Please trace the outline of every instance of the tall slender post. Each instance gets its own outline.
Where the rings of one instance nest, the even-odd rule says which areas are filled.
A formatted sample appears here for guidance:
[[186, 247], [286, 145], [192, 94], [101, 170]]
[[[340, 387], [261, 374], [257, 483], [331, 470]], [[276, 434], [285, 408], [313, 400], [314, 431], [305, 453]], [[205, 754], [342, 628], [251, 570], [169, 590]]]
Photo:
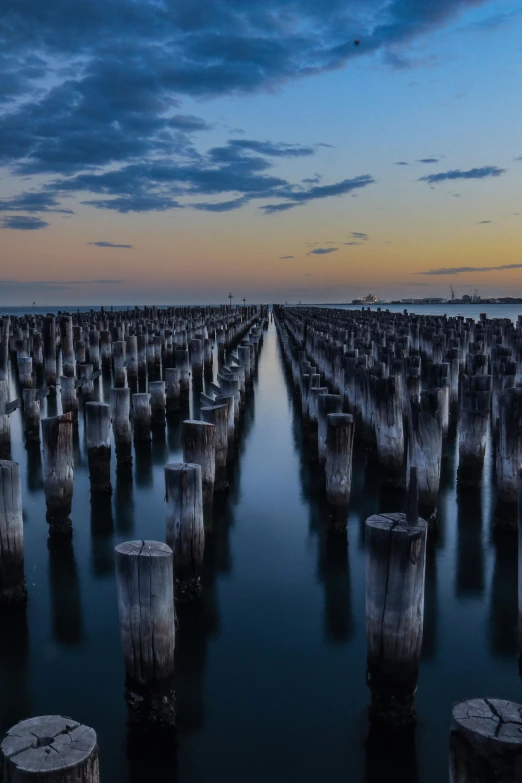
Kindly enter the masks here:
[[118, 463], [128, 463], [132, 462], [132, 434], [130, 420], [130, 389], [126, 387], [124, 388], [115, 388], [111, 389], [111, 413], [116, 453]]
[[74, 377], [64, 376], [60, 376], [60, 389], [63, 413], [70, 413], [73, 421], [77, 421], [78, 417], [78, 397]]
[[37, 391], [32, 388], [27, 388], [23, 390], [23, 412], [24, 430], [27, 441], [40, 441], [40, 402], [37, 398]]
[[203, 559], [205, 538], [204, 531], [201, 465], [195, 464], [171, 464], [165, 466], [165, 477], [167, 513], [167, 544], [172, 548], [174, 555], [175, 592], [177, 600], [196, 598], [201, 590], [200, 576]]
[[20, 468], [18, 463], [0, 459], [0, 606], [19, 604], [26, 601], [26, 593], [24, 579], [24, 545], [21, 483]]
[[150, 394], [146, 393], [132, 394], [134, 430], [134, 440], [136, 443], [143, 442], [147, 442], [151, 440], [151, 417]]
[[165, 425], [166, 396], [165, 382], [160, 380], [158, 381], [150, 381], [149, 386], [152, 424]]
[[175, 723], [175, 697], [173, 684], [174, 666], [175, 632], [173, 557], [172, 550], [165, 544], [154, 541], [132, 541], [118, 545], [115, 549], [115, 560], [121, 635], [126, 673], [126, 699], [131, 721], [173, 727]]
[[216, 472], [214, 489], [217, 491], [224, 489], [228, 486], [228, 482], [226, 470], [228, 450], [228, 421], [229, 409], [227, 404], [221, 404], [221, 405], [205, 406], [201, 408], [201, 416], [204, 421], [215, 426], [215, 466]]
[[326, 460], [325, 472], [326, 476], [326, 491], [328, 502], [337, 506], [347, 505], [350, 497], [352, 470], [352, 455], [354, 432], [354, 423], [353, 418], [350, 414], [332, 413], [327, 415]]
[[110, 474], [111, 446], [110, 441], [110, 406], [100, 402], [88, 402], [85, 407], [86, 415], [86, 433], [89, 469], [90, 473], [91, 488], [93, 492], [102, 493], [112, 493]]
[[70, 516], [72, 505], [74, 469], [72, 420], [70, 414], [49, 418], [45, 418], [41, 420], [43, 445], [44, 467], [44, 483], [47, 511], [47, 518], [50, 534], [72, 534], [72, 525]]
[[44, 318], [43, 329], [44, 355], [44, 374], [47, 385], [52, 386], [56, 386], [57, 374], [56, 343], [56, 329], [55, 316], [49, 315]]
[[204, 421], [190, 420], [184, 420], [182, 429], [183, 449], [183, 461], [189, 463], [201, 464], [202, 474], [203, 501], [206, 505], [212, 502], [215, 482], [215, 454], [216, 432], [215, 426]]

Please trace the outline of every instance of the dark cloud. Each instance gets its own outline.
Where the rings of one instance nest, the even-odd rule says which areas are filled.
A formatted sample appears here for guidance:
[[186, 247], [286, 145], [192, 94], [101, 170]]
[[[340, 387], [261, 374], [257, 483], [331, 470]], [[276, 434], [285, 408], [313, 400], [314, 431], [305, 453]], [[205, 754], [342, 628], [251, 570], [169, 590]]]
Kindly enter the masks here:
[[28, 192], [6, 199], [0, 199], [0, 212], [11, 211], [22, 211], [34, 213], [51, 212], [63, 213], [69, 215], [74, 214], [73, 210], [62, 208], [55, 196], [51, 193], [42, 191], [43, 192]]
[[289, 255], [285, 256], [279, 257], [279, 260], [293, 259], [295, 257], [292, 255]]
[[110, 242], [104, 241], [97, 241], [93, 242], [87, 242], [88, 245], [96, 246], [102, 248], [119, 248], [132, 249], [134, 245], [126, 244], [118, 244]]
[[37, 217], [14, 215], [0, 218], [0, 229], [27, 230], [38, 230], [47, 227], [49, 223]]
[[455, 275], [473, 272], [482, 272], [499, 271], [522, 268], [522, 264], [511, 264], [506, 265], [483, 267], [461, 267], [437, 268], [415, 273], [421, 275]]
[[315, 175], [314, 177], [310, 178], [305, 178], [301, 180], [303, 183], [310, 184], [317, 184], [319, 183], [321, 179], [320, 175]]
[[401, 166], [408, 166], [409, 164], [407, 162], [403, 161], [398, 161], [394, 163], [394, 165]]
[[266, 205], [261, 208], [268, 214], [286, 210], [298, 205], [312, 200], [343, 195], [367, 186], [376, 182], [370, 175], [362, 175], [351, 179], [346, 179], [340, 182], [329, 185], [320, 185], [314, 186], [304, 191], [293, 191], [283, 188], [276, 195], [283, 195], [295, 203], [288, 202], [277, 205]]
[[466, 171], [458, 170], [452, 170], [445, 172], [423, 176], [418, 180], [433, 184], [448, 180], [471, 179], [482, 179], [492, 177], [497, 177], [505, 173], [505, 169], [494, 166], [483, 166], [485, 167], [475, 168]]
[[349, 242], [342, 243], [347, 246], [354, 246], [363, 244], [362, 242], [354, 241], [349, 241]]
[[369, 238], [368, 234], [367, 234], [363, 232], [351, 232], [351, 236], [355, 238], [364, 240], [368, 240]]
[[301, 206], [301, 204], [295, 203], [282, 203], [280, 204], [273, 204], [265, 205], [261, 207], [265, 214], [275, 214], [287, 211], [296, 207]]
[[[275, 89], [288, 82], [344, 67], [353, 58], [377, 52], [387, 55], [392, 66], [408, 64], [400, 48], [457, 18], [461, 12], [486, 0], [389, 1], [384, 14], [380, 0], [329, 0], [327, 7], [314, 0], [201, 0], [200, 4], [183, 0], [142, 0], [130, 4], [120, 0], [52, 0], [4, 0], [0, 17], [0, 93], [5, 108], [0, 115], [0, 160], [20, 175], [53, 174], [74, 179], [78, 175], [112, 173], [118, 168], [153, 165], [161, 157], [175, 166], [203, 163], [202, 175], [207, 175], [210, 161], [225, 167], [225, 156], [201, 155], [194, 146], [193, 135], [209, 129], [206, 121], [176, 112], [185, 96], [193, 99], [237, 95]], [[180, 183], [162, 188], [144, 172], [139, 192], [128, 177], [128, 188], [106, 193], [102, 199], [83, 194], [92, 206], [124, 212], [175, 209]], [[239, 155], [273, 159], [311, 155], [314, 148], [282, 143], [244, 140], [236, 150]], [[283, 181], [279, 185], [294, 194], [267, 194], [268, 181], [257, 188], [253, 180], [251, 188], [237, 190], [233, 197], [263, 192], [250, 198], [281, 198], [300, 204], [297, 188]], [[185, 181], [184, 187], [208, 196], [216, 193], [227, 172], [219, 171], [205, 191], [203, 182]], [[263, 170], [251, 161], [248, 167], [253, 179]], [[364, 48], [354, 47], [353, 40], [364, 34]], [[230, 145], [224, 146], [230, 161], [234, 160]], [[311, 194], [302, 201], [323, 197]]]
[[492, 221], [490, 220], [481, 220], [483, 221], [479, 221], [479, 225], [488, 224], [492, 223]]
[[338, 248], [323, 248], [319, 247], [321, 248], [316, 248], [312, 250], [308, 253], [308, 255], [312, 254], [319, 255], [327, 254], [338, 251]]
[[418, 163], [427, 164], [435, 164], [439, 162], [439, 158], [429, 157], [417, 160]]

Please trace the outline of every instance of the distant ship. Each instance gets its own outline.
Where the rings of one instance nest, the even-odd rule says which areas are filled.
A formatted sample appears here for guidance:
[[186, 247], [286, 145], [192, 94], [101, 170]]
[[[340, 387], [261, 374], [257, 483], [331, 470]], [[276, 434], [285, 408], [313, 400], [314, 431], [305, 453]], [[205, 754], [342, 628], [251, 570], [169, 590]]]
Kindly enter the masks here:
[[382, 300], [373, 294], [368, 294], [368, 295], [361, 297], [352, 300], [352, 304], [368, 305], [379, 304], [384, 304], [386, 300]]

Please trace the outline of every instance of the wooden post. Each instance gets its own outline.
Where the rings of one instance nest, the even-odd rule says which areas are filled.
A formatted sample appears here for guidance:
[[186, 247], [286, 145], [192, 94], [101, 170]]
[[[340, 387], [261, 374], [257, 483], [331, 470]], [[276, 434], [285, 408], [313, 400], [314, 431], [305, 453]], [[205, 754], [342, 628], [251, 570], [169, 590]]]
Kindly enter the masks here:
[[40, 441], [40, 401], [37, 397], [37, 391], [32, 388], [27, 388], [23, 390], [23, 414], [24, 430], [27, 441]]
[[449, 777], [450, 783], [513, 783], [522, 779], [522, 705], [511, 701], [489, 698], [476, 698], [459, 701], [453, 705], [450, 735], [450, 762]]
[[126, 339], [126, 367], [128, 378], [136, 378], [138, 375], [138, 344], [136, 335], [128, 335]]
[[370, 516], [366, 522], [366, 628], [368, 652], [367, 665], [367, 681], [372, 693], [372, 718], [397, 726], [415, 722], [414, 698], [417, 685], [423, 628], [426, 536], [428, 524], [419, 517], [414, 525], [409, 524], [405, 514], [390, 513]]
[[114, 374], [114, 388], [124, 388], [127, 384], [127, 375], [125, 366], [126, 358], [126, 343], [122, 341], [115, 341], [112, 346], [113, 350]]
[[151, 412], [151, 423], [154, 425], [165, 425], [166, 394], [165, 387], [165, 381], [158, 380], [160, 381], [150, 381], [149, 385]]
[[195, 463], [201, 465], [202, 473], [202, 479], [203, 501], [205, 505], [212, 502], [215, 482], [215, 459], [216, 427], [204, 421], [192, 420], [184, 420], [182, 429], [183, 451], [183, 460], [187, 463]]
[[28, 356], [18, 356], [17, 362], [20, 386], [23, 389], [29, 389], [33, 387], [33, 381], [32, 358]]
[[202, 486], [201, 466], [197, 464], [171, 464], [165, 466], [165, 478], [167, 513], [167, 543], [173, 550], [174, 558], [175, 595], [177, 600], [194, 598], [199, 596], [201, 590], [200, 575], [203, 559], [205, 538], [204, 533]]
[[132, 437], [130, 421], [130, 390], [127, 386], [126, 388], [111, 388], [111, 414], [116, 453], [118, 463], [127, 464], [132, 462], [131, 445]]
[[56, 386], [57, 374], [56, 343], [56, 329], [55, 316], [49, 315], [44, 318], [43, 327], [44, 357], [44, 375], [47, 385], [52, 386]]
[[379, 463], [383, 472], [383, 478], [392, 485], [401, 487], [405, 485], [404, 474], [404, 441], [401, 380], [400, 376], [390, 376], [386, 378], [371, 376], [370, 381], [372, 396], [375, 430]]
[[228, 421], [229, 409], [227, 404], [201, 407], [201, 416], [204, 421], [215, 426], [215, 483], [214, 488], [216, 491], [228, 488], [228, 482], [226, 470], [228, 451]]
[[166, 403], [167, 413], [171, 413], [180, 410], [180, 380], [181, 374], [179, 368], [167, 368], [165, 371], [166, 395]]
[[481, 484], [491, 403], [491, 376], [483, 375], [470, 376], [461, 375], [461, 383], [459, 429], [459, 451], [458, 484], [479, 488]]
[[100, 368], [100, 334], [98, 330], [89, 330], [89, 363], [93, 365], [93, 370], [96, 371]]
[[497, 506], [495, 520], [497, 526], [515, 530], [516, 524], [516, 513], [518, 494], [518, 471], [522, 463], [522, 388], [512, 388], [505, 391], [500, 395], [499, 406], [498, 439], [496, 457], [497, 495]]
[[7, 402], [8, 404], [8, 384], [7, 380], [0, 380], [0, 459], [10, 459], [11, 453], [11, 435], [9, 415], [5, 413]]
[[102, 368], [106, 369], [110, 369], [111, 365], [112, 351], [111, 332], [105, 329], [100, 332], [100, 356]]
[[141, 442], [147, 442], [151, 440], [151, 416], [150, 395], [147, 393], [138, 393], [132, 395], [132, 400], [134, 427], [134, 440], [136, 443]]
[[312, 427], [317, 427], [318, 419], [318, 395], [328, 394], [328, 387], [323, 387], [318, 386], [314, 387], [310, 387], [310, 391], [308, 405], [308, 420]]
[[81, 385], [79, 386], [83, 400], [87, 402], [93, 398], [94, 394], [94, 382], [92, 378], [93, 374], [93, 368], [92, 364], [80, 364], [79, 371]]
[[44, 467], [44, 483], [47, 511], [47, 518], [50, 534], [72, 534], [72, 526], [70, 517], [72, 504], [74, 471], [73, 442], [73, 427], [70, 413], [50, 418], [45, 418], [41, 420], [43, 445]]
[[74, 377], [64, 376], [60, 376], [60, 388], [63, 414], [70, 413], [73, 421], [77, 421], [78, 417], [78, 397]]
[[0, 607], [8, 605], [24, 603], [26, 599], [26, 593], [24, 579], [24, 545], [20, 467], [18, 463], [0, 459]]
[[74, 336], [72, 318], [73, 317], [69, 316], [62, 319], [61, 324], [61, 339], [62, 361], [62, 370], [64, 376], [71, 377], [75, 377]]
[[227, 427], [228, 429], [228, 448], [230, 449], [233, 443], [235, 435], [235, 400], [233, 395], [216, 395], [214, 402], [217, 405], [227, 405], [228, 411], [228, 415], [227, 419], [228, 423]]
[[175, 696], [173, 687], [175, 632], [173, 557], [172, 550], [165, 544], [154, 541], [131, 541], [115, 546], [115, 560], [121, 635], [126, 673], [126, 699], [131, 721], [170, 727], [175, 725]]
[[0, 769], [3, 783], [96, 783], [100, 782], [97, 738], [94, 730], [69, 718], [55, 715], [49, 715], [27, 719], [20, 722], [8, 731], [0, 746]]
[[110, 406], [100, 402], [88, 402], [85, 407], [86, 417], [86, 435], [91, 487], [91, 491], [99, 493], [112, 493], [110, 476], [111, 447], [110, 442]]
[[417, 467], [420, 506], [433, 515], [436, 508], [439, 487], [442, 456], [442, 421], [439, 415], [439, 395], [437, 391], [427, 392], [422, 391], [419, 403], [413, 397], [410, 402], [410, 412], [409, 421], [410, 427], [408, 445], [407, 476], [413, 466]]
[[340, 395], [325, 394], [321, 394], [317, 399], [318, 433], [318, 449], [319, 463], [324, 466], [326, 459], [327, 416], [331, 413], [341, 413], [342, 409], [342, 399]]
[[350, 496], [352, 471], [352, 455], [354, 431], [354, 423], [353, 418], [350, 414], [332, 413], [327, 415], [326, 462], [326, 489], [327, 499], [330, 504], [339, 506], [348, 504]]

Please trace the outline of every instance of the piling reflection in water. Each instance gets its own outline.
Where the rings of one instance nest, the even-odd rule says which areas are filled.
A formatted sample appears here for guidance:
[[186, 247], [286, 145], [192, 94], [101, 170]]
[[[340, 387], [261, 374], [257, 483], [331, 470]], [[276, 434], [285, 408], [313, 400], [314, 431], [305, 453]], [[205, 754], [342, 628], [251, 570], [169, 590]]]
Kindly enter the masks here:
[[457, 496], [457, 569], [455, 585], [456, 585], [456, 597], [482, 597], [484, 590], [484, 558], [482, 498], [480, 492], [475, 489], [460, 489]]
[[80, 587], [72, 539], [66, 536], [57, 536], [48, 538], [49, 566], [49, 574], [53, 635], [56, 642], [60, 644], [71, 645], [79, 645], [83, 640], [83, 619]]
[[112, 509], [112, 497], [107, 494], [96, 493], [91, 495], [91, 559], [93, 576], [112, 576], [114, 568], [114, 523]]
[[16, 610], [2, 614], [2, 633], [3, 641], [0, 645], [0, 732], [2, 736], [5, 732], [19, 721], [31, 714], [31, 701], [29, 689], [30, 682], [28, 674], [29, 666], [29, 632], [25, 610]]
[[489, 612], [490, 630], [489, 638], [493, 654], [500, 657], [511, 657], [516, 655], [518, 650], [518, 566], [517, 547], [512, 535], [503, 530], [495, 530], [492, 534], [492, 542], [494, 553], [494, 561]]

